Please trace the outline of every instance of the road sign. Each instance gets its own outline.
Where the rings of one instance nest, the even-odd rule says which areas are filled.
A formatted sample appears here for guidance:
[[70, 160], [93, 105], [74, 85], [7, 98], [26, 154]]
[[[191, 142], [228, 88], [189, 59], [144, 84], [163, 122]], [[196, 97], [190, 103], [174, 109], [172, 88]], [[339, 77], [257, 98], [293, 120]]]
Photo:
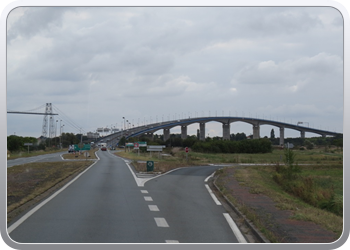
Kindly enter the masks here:
[[157, 151], [161, 152], [165, 146], [163, 145], [150, 145], [148, 146], [147, 147], [147, 151]]
[[136, 143], [134, 143], [134, 149], [139, 149], [139, 145], [136, 141]]
[[187, 154], [189, 150], [188, 151], [188, 147], [187, 148], [186, 146], [185, 151]]
[[137, 143], [139, 144], [139, 147], [147, 147], [147, 142], [138, 141]]
[[24, 146], [32, 146], [34, 144], [32, 143], [24, 143]]
[[154, 162], [152, 161], [147, 161], [147, 173], [149, 171], [153, 171], [154, 169]]
[[74, 150], [76, 151], [85, 150], [89, 150], [91, 149], [91, 145], [89, 144], [83, 144], [83, 146], [80, 142], [78, 146], [78, 144], [74, 144]]

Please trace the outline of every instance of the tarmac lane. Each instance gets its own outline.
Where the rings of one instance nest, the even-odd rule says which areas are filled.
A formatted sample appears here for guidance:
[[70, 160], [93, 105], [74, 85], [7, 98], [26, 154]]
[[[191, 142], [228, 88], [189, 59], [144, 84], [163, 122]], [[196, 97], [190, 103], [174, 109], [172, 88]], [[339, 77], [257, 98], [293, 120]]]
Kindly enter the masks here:
[[233, 243], [238, 242], [227, 221], [223, 207], [216, 204], [205, 186], [204, 179], [212, 173], [218, 167], [212, 166], [183, 168], [149, 180], [142, 186], [137, 184], [135, 174], [131, 173], [130, 168], [123, 159], [114, 156], [106, 151], [98, 151], [99, 160], [69, 185], [60, 190], [40, 207], [8, 226], [9, 235], [12, 240], [19, 243], [176, 243], [200, 243], [204, 242], [217, 243]]

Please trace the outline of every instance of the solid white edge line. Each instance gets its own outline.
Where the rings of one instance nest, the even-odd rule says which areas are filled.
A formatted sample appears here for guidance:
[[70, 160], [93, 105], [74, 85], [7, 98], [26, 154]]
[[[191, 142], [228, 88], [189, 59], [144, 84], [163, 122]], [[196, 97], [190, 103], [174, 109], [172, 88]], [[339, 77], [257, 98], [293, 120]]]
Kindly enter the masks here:
[[209, 178], [213, 177], [215, 173], [215, 170], [213, 173], [206, 178], [204, 182], [208, 182]]
[[216, 197], [210, 188], [206, 183], [205, 186], [212, 198], [217, 205], [222, 205], [218, 199]]
[[238, 228], [236, 224], [232, 219], [230, 215], [227, 213], [225, 213], [223, 214], [232, 230], [237, 239], [239, 243], [247, 243], [246, 239], [244, 237], [241, 232]]
[[27, 219], [33, 214], [55, 197], [64, 190], [75, 181], [82, 175], [87, 171], [100, 160], [95, 151], [95, 154], [98, 159], [98, 160], [93, 163], [93, 164], [78, 175], [72, 180], [60, 189], [55, 193], [45, 200], [32, 209], [18, 220], [9, 227], [7, 229], [8, 234], [9, 234]]

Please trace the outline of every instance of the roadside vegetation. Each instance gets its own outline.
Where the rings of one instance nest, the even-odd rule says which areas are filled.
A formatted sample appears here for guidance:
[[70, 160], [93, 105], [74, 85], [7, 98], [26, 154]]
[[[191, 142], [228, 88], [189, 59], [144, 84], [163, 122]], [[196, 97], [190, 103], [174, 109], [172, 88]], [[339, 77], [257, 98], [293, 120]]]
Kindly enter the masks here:
[[[275, 202], [275, 206], [281, 210], [288, 210], [292, 212], [290, 219], [313, 222], [334, 233], [340, 238], [343, 229], [342, 204], [342, 196], [343, 170], [341, 165], [310, 165], [301, 167], [302, 170], [299, 177], [313, 180], [313, 187], [309, 189], [310, 188], [303, 185], [302, 178], [299, 185], [298, 192], [292, 192], [288, 190], [282, 185], [276, 182], [273, 177], [276, 173], [276, 166], [245, 166], [224, 168], [217, 172], [216, 178], [216, 183], [222, 193], [250, 220], [258, 227], [271, 242], [281, 242], [269, 228], [270, 224], [274, 222], [270, 219], [271, 215], [262, 213], [258, 211], [236, 198], [235, 191], [230, 188], [229, 184], [232, 178], [239, 182], [239, 185], [248, 188], [250, 193], [269, 197]], [[332, 196], [328, 196], [332, 192], [339, 198], [333, 210], [317, 205], [323, 202], [333, 204]], [[316, 204], [304, 200], [304, 196], [309, 197], [311, 196], [320, 198]], [[330, 199], [324, 200], [325, 196]], [[284, 184], [288, 186], [291, 184]]]

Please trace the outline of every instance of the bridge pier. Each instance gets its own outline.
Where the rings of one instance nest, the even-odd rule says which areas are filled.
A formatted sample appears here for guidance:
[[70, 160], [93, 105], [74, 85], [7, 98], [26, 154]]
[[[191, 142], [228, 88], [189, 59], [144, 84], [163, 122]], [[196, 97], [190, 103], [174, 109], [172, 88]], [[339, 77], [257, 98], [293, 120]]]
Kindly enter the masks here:
[[230, 124], [226, 124], [224, 122], [222, 126], [223, 130], [223, 140], [230, 140]]
[[280, 127], [280, 143], [278, 144], [283, 145], [284, 145], [284, 127]]
[[200, 131], [199, 132], [200, 136], [200, 140], [203, 141], [205, 140], [205, 123], [200, 123]]
[[253, 139], [259, 139], [260, 137], [260, 126], [258, 125], [253, 125]]
[[163, 141], [168, 141], [166, 140], [170, 139], [170, 129], [166, 128], [164, 129], [163, 130]]
[[181, 126], [181, 139], [186, 139], [187, 137], [187, 126]]
[[301, 138], [305, 138], [305, 131], [300, 131], [301, 135]]

